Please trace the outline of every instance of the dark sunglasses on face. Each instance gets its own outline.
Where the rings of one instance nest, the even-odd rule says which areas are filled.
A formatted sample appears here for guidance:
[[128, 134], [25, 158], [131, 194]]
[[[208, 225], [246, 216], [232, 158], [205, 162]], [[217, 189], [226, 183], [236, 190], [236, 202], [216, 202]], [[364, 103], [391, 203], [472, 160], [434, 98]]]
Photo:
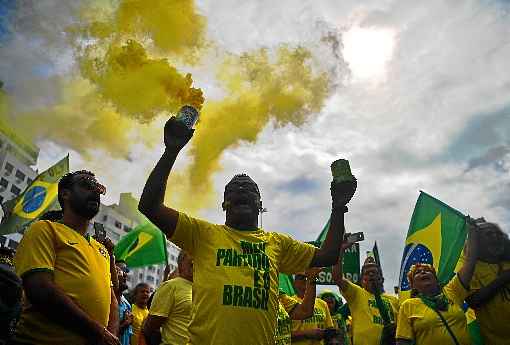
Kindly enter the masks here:
[[294, 279], [297, 280], [307, 280], [307, 277], [304, 275], [295, 275]]
[[79, 177], [78, 177], [75, 183], [79, 186], [88, 190], [97, 192], [98, 193], [102, 195], [106, 195], [106, 187], [96, 181], [93, 177], [89, 176], [81, 176]]

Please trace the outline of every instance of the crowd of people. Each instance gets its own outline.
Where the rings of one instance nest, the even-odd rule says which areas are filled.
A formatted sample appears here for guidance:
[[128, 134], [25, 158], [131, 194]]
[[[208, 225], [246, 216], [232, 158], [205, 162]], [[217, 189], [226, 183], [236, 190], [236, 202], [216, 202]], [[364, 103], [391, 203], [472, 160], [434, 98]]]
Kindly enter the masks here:
[[[363, 263], [360, 286], [344, 278], [341, 264], [344, 251], [354, 244], [345, 240], [344, 218], [357, 186], [356, 179], [331, 183], [331, 223], [322, 247], [318, 248], [277, 232], [267, 232], [259, 227], [258, 217], [263, 205], [258, 185], [246, 174], [236, 175], [225, 187], [222, 207], [226, 215], [225, 224], [215, 224], [195, 218], [164, 205], [165, 192], [172, 189], [168, 178], [179, 153], [193, 136], [193, 131], [172, 118], [166, 123], [164, 137], [165, 151], [148, 178], [139, 203], [139, 210], [182, 250], [178, 258], [178, 267], [152, 294], [149, 285], [141, 283], [128, 293], [126, 279], [129, 269], [124, 261], [115, 261], [111, 240], [86, 235], [90, 220], [97, 214], [105, 189], [90, 171], [78, 171], [65, 175], [58, 184], [58, 198], [62, 211], [33, 223], [25, 233], [16, 253], [0, 251], [0, 344], [19, 345], [125, 345], [182, 344], [201, 345], [212, 344], [279, 345], [290, 344], [329, 345], [333, 344], [372, 345], [388, 344], [409, 345], [473, 344], [468, 331], [465, 309], [467, 304], [474, 309], [485, 345], [510, 345], [510, 240], [497, 224], [484, 221], [469, 222], [469, 234], [458, 271], [445, 286], [440, 285], [434, 266], [416, 263], [407, 274], [411, 289], [411, 297], [403, 300], [384, 292], [383, 272], [378, 264], [369, 258]], [[328, 291], [316, 296], [316, 277], [322, 268], [333, 266], [333, 276], [341, 295]], [[296, 296], [290, 296], [279, 289], [279, 273], [292, 274]]]

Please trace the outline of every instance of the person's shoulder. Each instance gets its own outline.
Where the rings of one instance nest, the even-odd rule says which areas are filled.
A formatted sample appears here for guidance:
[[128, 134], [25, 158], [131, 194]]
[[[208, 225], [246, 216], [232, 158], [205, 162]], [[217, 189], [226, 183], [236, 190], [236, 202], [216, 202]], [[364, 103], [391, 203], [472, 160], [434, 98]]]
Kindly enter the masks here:
[[213, 223], [200, 218], [195, 217], [183, 212], [179, 211], [178, 214], [179, 212], [178, 224], [190, 224], [197, 225], [200, 227], [222, 227], [222, 225]]
[[323, 300], [319, 298], [316, 298], [315, 302], [316, 304], [321, 306], [322, 308], [327, 307], [325, 308], [329, 308], [327, 303]]
[[48, 231], [52, 231], [56, 228], [59, 223], [55, 223], [47, 220], [39, 220], [34, 222], [27, 228], [26, 232], [31, 232], [44, 230]]
[[393, 301], [391, 302], [397, 302], [398, 304], [398, 297], [390, 294], [384, 293], [383, 296], [389, 300]]
[[415, 308], [418, 306], [422, 306], [423, 304], [422, 300], [420, 298], [416, 297], [410, 297], [412, 298], [408, 298], [400, 302], [400, 307], [405, 309], [405, 308], [409, 309], [411, 308]]

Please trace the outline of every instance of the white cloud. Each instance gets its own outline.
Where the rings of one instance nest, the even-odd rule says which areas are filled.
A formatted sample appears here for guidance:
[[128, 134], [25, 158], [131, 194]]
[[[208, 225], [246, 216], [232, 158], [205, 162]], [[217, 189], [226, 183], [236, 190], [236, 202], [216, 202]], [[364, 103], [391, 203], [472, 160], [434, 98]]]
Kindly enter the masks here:
[[[330, 162], [338, 157], [348, 158], [359, 181], [359, 188], [346, 219], [349, 231], [364, 231], [367, 236], [361, 250], [368, 250], [377, 239], [383, 261], [388, 289], [396, 284], [404, 239], [418, 191], [423, 189], [464, 212], [502, 222], [507, 230], [510, 222], [507, 198], [510, 187], [508, 155], [497, 155], [498, 166], [491, 164], [489, 149], [510, 143], [510, 123], [503, 119], [509, 115], [510, 74], [506, 73], [510, 56], [510, 24], [509, 5], [502, 2], [483, 2], [471, 0], [462, 2], [429, 1], [425, 2], [393, 1], [229, 1], [199, 1], [199, 8], [208, 19], [208, 35], [224, 49], [235, 52], [282, 43], [316, 43], [324, 31], [323, 23], [341, 33], [365, 30], [391, 34], [391, 54], [387, 50], [389, 42], [375, 50], [381, 38], [375, 35], [372, 48], [369, 39], [366, 53], [383, 56], [362, 56], [362, 49], [348, 59], [353, 70], [350, 78], [341, 82], [322, 112], [301, 128], [289, 127], [275, 129], [271, 124], [266, 127], [256, 145], [242, 145], [225, 153], [222, 160], [223, 168], [215, 177], [216, 207], [202, 211], [201, 215], [213, 221], [222, 222], [224, 217], [219, 207], [224, 185], [234, 173], [247, 172], [259, 183], [268, 212], [264, 216], [264, 227], [290, 233], [303, 240], [315, 239], [327, 219], [330, 205], [329, 196]], [[148, 150], [141, 146], [134, 146], [131, 161], [115, 160], [100, 151], [92, 162], [85, 162], [76, 155], [74, 168], [85, 167], [96, 170], [109, 187], [111, 202], [120, 191], [140, 192], [148, 172], [156, 162], [161, 147]], [[363, 71], [364, 58], [382, 65], [384, 76], [376, 84], [355, 80]], [[40, 164], [42, 168], [66, 150], [43, 143]], [[8, 80], [27, 80], [25, 67], [11, 71], [3, 64], [2, 73], [8, 73]], [[25, 53], [19, 48], [8, 53], [12, 62], [19, 56], [21, 62], [34, 51], [24, 44]], [[212, 90], [216, 90], [210, 75], [203, 71], [203, 82]], [[482, 164], [466, 172], [470, 159], [481, 158]], [[178, 159], [178, 166], [185, 166], [188, 158], [184, 155]], [[354, 35], [352, 45], [364, 43]], [[47, 96], [42, 90], [38, 95]]]

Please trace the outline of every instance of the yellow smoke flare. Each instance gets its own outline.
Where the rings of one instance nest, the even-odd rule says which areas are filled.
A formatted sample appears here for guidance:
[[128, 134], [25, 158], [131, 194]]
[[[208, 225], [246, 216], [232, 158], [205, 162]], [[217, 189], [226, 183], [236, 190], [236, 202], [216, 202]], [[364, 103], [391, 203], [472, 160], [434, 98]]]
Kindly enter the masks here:
[[206, 27], [206, 19], [198, 13], [193, 0], [120, 0], [117, 5], [113, 7], [102, 4], [97, 4], [83, 9], [82, 19], [88, 23], [80, 32], [86, 32], [90, 37], [102, 40], [121, 41], [128, 39], [132, 39], [149, 44], [158, 52], [166, 55], [170, 54], [188, 63], [196, 63], [201, 56], [201, 50], [207, 45], [205, 37]]
[[[178, 195], [172, 195], [168, 198], [183, 209], [195, 211], [208, 205], [212, 200], [212, 185], [211, 178], [214, 172], [220, 168], [219, 161], [224, 150], [236, 146], [242, 141], [254, 142], [261, 131], [271, 118], [280, 126], [291, 123], [299, 126], [311, 115], [320, 110], [329, 92], [330, 82], [327, 73], [313, 72], [311, 52], [303, 47], [296, 48], [282, 47], [276, 51], [276, 56], [272, 59], [268, 51], [263, 49], [252, 53], [229, 57], [220, 69], [218, 78], [224, 81], [228, 96], [222, 101], [208, 102], [204, 105], [201, 122], [195, 133], [191, 146], [192, 163], [184, 174], [174, 177], [179, 183]], [[188, 176], [186, 185], [183, 180], [182, 176]]]
[[94, 49], [90, 48], [81, 61], [81, 67], [82, 75], [91, 80], [97, 87], [99, 92], [105, 100], [110, 101], [120, 112], [147, 123], [162, 112], [176, 112], [183, 104], [189, 104], [199, 109], [201, 108], [204, 100], [201, 89], [191, 87], [193, 81], [190, 74], [183, 76], [165, 59], [150, 59], [142, 45], [135, 41], [129, 39], [124, 46], [111, 45], [103, 59], [93, 57]]
[[[62, 91], [59, 101], [55, 105], [15, 115], [12, 123], [21, 132], [35, 140], [49, 140], [70, 148], [80, 153], [87, 159], [91, 158], [90, 154], [94, 151], [100, 149], [106, 150], [113, 156], [127, 158], [129, 153], [130, 134], [135, 128], [135, 121], [121, 115], [110, 105], [104, 103], [89, 82], [83, 79], [77, 79], [70, 81], [59, 81], [57, 88]], [[146, 144], [154, 144], [147, 141]]]
[[115, 18], [115, 22], [118, 32], [123, 35], [138, 37], [150, 37], [154, 45], [163, 51], [183, 57], [190, 53], [195, 54], [204, 46], [205, 42], [204, 34], [206, 21], [204, 17], [198, 14], [196, 10], [194, 1], [184, 0], [126, 0], [121, 2], [117, 11]]

